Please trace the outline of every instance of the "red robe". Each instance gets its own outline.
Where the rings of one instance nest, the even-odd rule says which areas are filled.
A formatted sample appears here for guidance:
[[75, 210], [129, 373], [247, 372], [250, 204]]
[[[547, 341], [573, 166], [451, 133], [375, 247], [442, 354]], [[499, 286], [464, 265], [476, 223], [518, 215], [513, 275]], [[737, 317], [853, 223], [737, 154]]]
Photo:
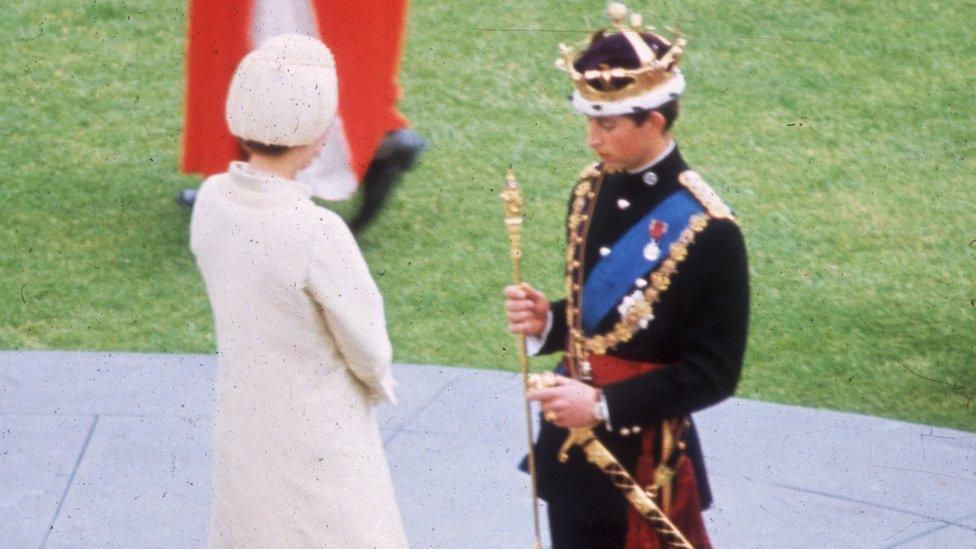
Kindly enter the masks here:
[[[360, 0], [356, 2], [337, 0], [311, 0], [322, 39], [331, 50], [336, 60], [339, 85], [339, 115], [343, 120], [352, 171], [361, 179], [385, 133], [407, 126], [407, 122], [395, 107], [400, 94], [397, 78], [408, 0]], [[184, 138], [181, 168], [184, 173], [198, 173], [205, 176], [225, 171], [230, 161], [244, 157], [227, 126], [224, 112], [229, 84], [238, 63], [252, 48], [249, 40], [253, 10], [253, 0], [190, 0], [189, 10]]]

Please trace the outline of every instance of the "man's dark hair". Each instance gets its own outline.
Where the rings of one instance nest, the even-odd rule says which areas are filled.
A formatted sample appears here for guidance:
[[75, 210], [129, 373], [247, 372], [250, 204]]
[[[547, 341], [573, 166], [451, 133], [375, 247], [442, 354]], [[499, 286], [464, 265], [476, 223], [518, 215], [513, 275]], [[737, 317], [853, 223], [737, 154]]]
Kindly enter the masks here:
[[665, 118], [665, 124], [663, 131], [670, 130], [678, 116], [679, 110], [679, 100], [675, 98], [653, 109], [644, 109], [638, 110], [633, 113], [624, 115], [632, 120], [636, 126], [641, 126], [649, 117], [651, 112], [656, 111], [660, 113]]
[[258, 154], [270, 157], [278, 157], [283, 155], [293, 147], [282, 145], [271, 145], [256, 141], [250, 140], [238, 139], [239, 145], [247, 152], [253, 154]]

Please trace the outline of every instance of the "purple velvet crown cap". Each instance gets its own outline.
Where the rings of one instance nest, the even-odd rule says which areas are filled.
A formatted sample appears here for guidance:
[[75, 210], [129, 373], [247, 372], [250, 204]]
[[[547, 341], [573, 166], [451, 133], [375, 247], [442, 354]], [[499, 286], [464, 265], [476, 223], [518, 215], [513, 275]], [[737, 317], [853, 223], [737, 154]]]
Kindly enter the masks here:
[[[606, 34], [599, 32], [591, 41], [587, 48], [572, 65], [579, 73], [588, 70], [598, 69], [605, 65], [610, 68], [620, 68], [635, 69], [642, 65], [633, 47], [624, 35], [619, 33]], [[658, 58], [667, 53], [671, 46], [659, 37], [649, 33], [640, 33], [641, 36]]]

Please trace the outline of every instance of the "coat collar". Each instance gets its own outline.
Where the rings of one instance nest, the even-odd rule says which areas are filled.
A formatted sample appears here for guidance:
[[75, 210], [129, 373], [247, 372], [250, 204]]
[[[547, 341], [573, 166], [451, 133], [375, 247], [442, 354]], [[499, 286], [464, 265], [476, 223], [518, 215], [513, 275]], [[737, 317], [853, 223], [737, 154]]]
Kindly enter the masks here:
[[305, 183], [289, 179], [273, 174], [253, 170], [248, 162], [235, 161], [230, 163], [228, 173], [233, 183], [236, 187], [257, 199], [263, 198], [275, 202], [286, 201], [290, 199], [310, 199], [312, 195], [312, 187]]
[[670, 155], [676, 148], [676, 143], [672, 138], [661, 153], [659, 153], [656, 157], [646, 164], [633, 170], [628, 170], [629, 173], [636, 174], [640, 174], [654, 167]]
[[678, 175], [689, 168], [683, 159], [677, 144], [673, 140], [671, 145], [651, 162], [642, 167], [632, 171], [618, 172], [610, 176], [610, 180], [621, 189], [630, 189], [630, 192], [641, 192], [649, 191], [655, 194], [669, 190], [678, 185]]

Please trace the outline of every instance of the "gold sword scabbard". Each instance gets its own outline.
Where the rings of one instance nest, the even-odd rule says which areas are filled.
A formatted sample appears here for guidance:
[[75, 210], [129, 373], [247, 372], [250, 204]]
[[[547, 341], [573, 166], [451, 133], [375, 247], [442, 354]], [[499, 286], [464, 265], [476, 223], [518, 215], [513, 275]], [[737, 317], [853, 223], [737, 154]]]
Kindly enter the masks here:
[[573, 446], [579, 446], [585, 454], [587, 460], [605, 473], [631, 504], [661, 537], [670, 548], [694, 549], [691, 544], [648, 494], [637, 483], [604, 445], [595, 436], [591, 428], [572, 428], [558, 455], [559, 462], [565, 462], [568, 458], [568, 450]]
[[[569, 450], [574, 446], [579, 446], [589, 462], [600, 469], [622, 493], [630, 503], [661, 537], [668, 546], [683, 549], [694, 549], [694, 547], [660, 508], [653, 499], [633, 478], [605, 446], [596, 438], [592, 428], [569, 428], [569, 433], [558, 454], [558, 460], [564, 464], [569, 458]], [[529, 387], [534, 388], [550, 387], [555, 385], [555, 374], [547, 373], [531, 375], [528, 381]]]

